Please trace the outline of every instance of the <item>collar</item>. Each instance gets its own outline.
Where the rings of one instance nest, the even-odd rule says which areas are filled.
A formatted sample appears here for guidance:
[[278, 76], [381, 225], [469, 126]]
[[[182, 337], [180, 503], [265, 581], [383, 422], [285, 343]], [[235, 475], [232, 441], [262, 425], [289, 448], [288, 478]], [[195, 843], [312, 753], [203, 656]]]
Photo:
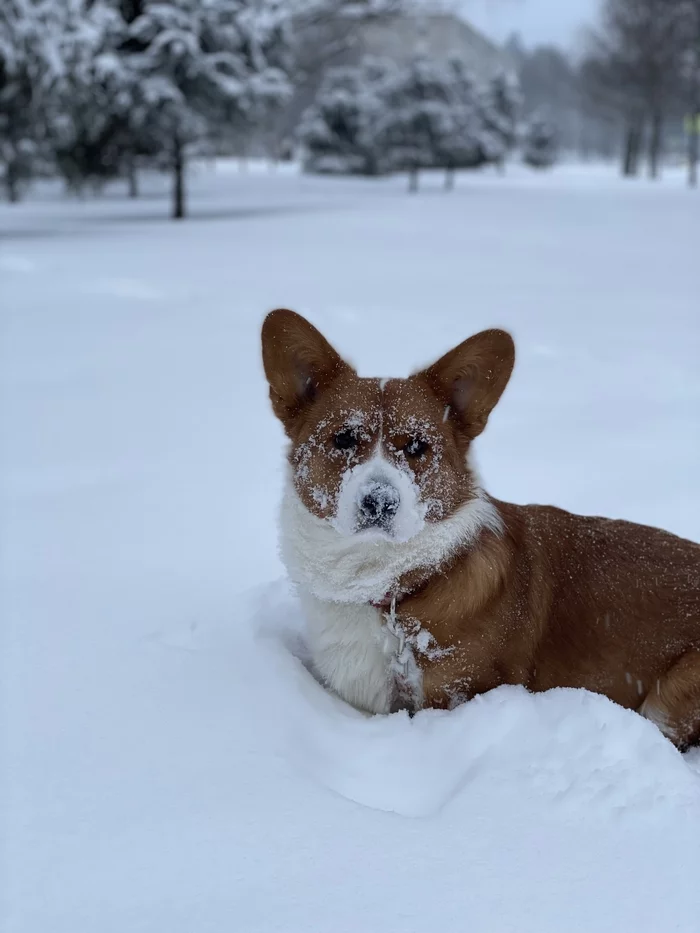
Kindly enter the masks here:
[[396, 604], [398, 601], [396, 594], [390, 591], [379, 601], [370, 601], [371, 606], [384, 612], [389, 612], [395, 609]]

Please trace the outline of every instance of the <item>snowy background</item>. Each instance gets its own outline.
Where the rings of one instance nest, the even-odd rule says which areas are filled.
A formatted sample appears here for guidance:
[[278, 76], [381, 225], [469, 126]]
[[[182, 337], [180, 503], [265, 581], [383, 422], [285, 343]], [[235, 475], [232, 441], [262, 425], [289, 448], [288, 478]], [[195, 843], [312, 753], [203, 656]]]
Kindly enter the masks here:
[[563, 167], [546, 177], [522, 170], [462, 177], [449, 197], [429, 177], [418, 200], [405, 195], [405, 181], [334, 181], [208, 165], [192, 177], [189, 222], [168, 223], [166, 181], [144, 179], [145, 196], [129, 203], [116, 188], [86, 203], [69, 202], [48, 184], [19, 206], [0, 205], [2, 552], [0, 916], [3, 933], [296, 933], [300, 931], [487, 933], [698, 933], [700, 924], [700, 755], [680, 756], [650, 724], [600, 698], [570, 690], [534, 697], [507, 687], [452, 712], [367, 719], [324, 692], [304, 667], [303, 625], [276, 553], [276, 520], [283, 464], [283, 436], [269, 409], [259, 356], [259, 327], [266, 310], [283, 304], [307, 314], [365, 375], [405, 375], [484, 326], [510, 327], [520, 350], [514, 379], [476, 451], [486, 486], [494, 495], [657, 524], [700, 539], [698, 203], [671, 172], [659, 186], [617, 182], [609, 170]]

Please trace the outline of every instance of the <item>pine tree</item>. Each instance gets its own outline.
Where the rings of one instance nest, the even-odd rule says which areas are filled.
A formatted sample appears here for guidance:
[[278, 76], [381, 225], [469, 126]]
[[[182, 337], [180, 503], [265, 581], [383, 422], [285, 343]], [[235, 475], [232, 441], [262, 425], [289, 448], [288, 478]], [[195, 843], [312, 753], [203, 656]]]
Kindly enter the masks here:
[[306, 150], [305, 169], [310, 172], [336, 174], [357, 174], [371, 176], [382, 174], [388, 167], [378, 138], [377, 123], [384, 110], [383, 90], [392, 70], [391, 64], [379, 60], [365, 59], [360, 65], [335, 68], [329, 72], [313, 105], [305, 114], [298, 132], [298, 139]]
[[0, 159], [8, 201], [14, 202], [20, 199], [22, 183], [30, 179], [40, 158], [45, 140], [45, 122], [47, 94], [58, 61], [52, 46], [50, 4], [29, 0], [3, 0], [0, 10]]
[[445, 124], [445, 131], [438, 140], [437, 149], [438, 164], [445, 168], [445, 188], [449, 190], [454, 187], [454, 173], [457, 168], [477, 168], [483, 161], [483, 147], [482, 143], [483, 125], [477, 85], [471, 71], [462, 59], [454, 58], [447, 63], [445, 77], [448, 100], [448, 120]]
[[86, 9], [80, 0], [70, 0], [63, 7], [57, 43], [61, 66], [51, 88], [51, 104], [48, 122], [49, 135], [56, 164], [71, 190], [80, 191], [86, 182], [96, 186], [123, 173], [132, 136], [131, 127], [134, 97], [138, 78], [127, 67], [118, 53], [119, 46], [125, 36], [124, 23], [117, 11], [105, 2], [96, 2]]
[[121, 159], [128, 182], [129, 197], [138, 197], [138, 168], [140, 163], [147, 161], [157, 165], [162, 142], [159, 138], [156, 125], [154, 125], [142, 90], [139, 72], [136, 66], [137, 53], [145, 51], [145, 44], [131, 35], [131, 25], [145, 13], [149, 0], [100, 0], [111, 6], [120, 17], [121, 23], [118, 33], [115, 51], [122, 65], [124, 80], [124, 92], [129, 96], [128, 122], [126, 130], [122, 137], [123, 150]]
[[517, 136], [518, 120], [522, 102], [517, 80], [509, 74], [501, 73], [489, 81], [480, 95], [479, 103], [482, 121], [482, 151], [484, 161], [502, 166], [505, 160], [516, 144]]
[[[445, 188], [453, 188], [455, 170], [459, 168], [475, 168], [502, 155], [503, 143], [496, 149], [494, 142], [496, 136], [493, 125], [500, 116], [495, 113], [495, 105], [478, 86], [466, 63], [457, 57], [447, 61], [418, 59], [401, 69], [387, 89], [385, 96], [386, 109], [381, 134], [385, 141], [395, 168], [409, 171], [409, 190], [417, 191], [419, 170], [423, 168], [442, 168], [446, 169]], [[505, 117], [499, 127], [499, 143], [505, 134]]]
[[387, 171], [408, 171], [410, 191], [417, 191], [420, 169], [445, 168], [445, 188], [453, 188], [455, 169], [476, 167], [502, 158], [515, 141], [518, 101], [517, 86], [510, 78], [497, 78], [485, 89], [478, 86], [466, 63], [462, 59], [434, 60], [421, 57], [403, 66], [392, 66], [385, 62], [365, 61], [361, 66], [335, 69], [328, 77], [302, 124], [300, 137], [307, 150], [307, 170], [340, 173], [378, 174]]
[[557, 161], [558, 141], [556, 128], [550, 119], [540, 112], [532, 117], [526, 131], [523, 146], [523, 159], [525, 163], [534, 168], [541, 169], [551, 168]]
[[170, 0], [146, 3], [143, 14], [130, 25], [129, 38], [141, 48], [134, 53], [134, 66], [140, 77], [140, 90], [143, 109], [164, 143], [173, 177], [173, 218], [185, 217], [185, 169], [188, 150], [195, 143], [233, 131], [243, 132], [263, 119], [289, 92], [289, 84], [284, 66], [285, 51], [288, 46], [287, 21], [278, 0]]
[[451, 109], [452, 100], [450, 88], [451, 78], [443, 63], [420, 58], [397, 70], [388, 82], [384, 96], [385, 110], [378, 129], [381, 142], [387, 151], [389, 161], [394, 169], [408, 171], [410, 192], [418, 191], [420, 169], [440, 166], [446, 141], [454, 130], [454, 114]]

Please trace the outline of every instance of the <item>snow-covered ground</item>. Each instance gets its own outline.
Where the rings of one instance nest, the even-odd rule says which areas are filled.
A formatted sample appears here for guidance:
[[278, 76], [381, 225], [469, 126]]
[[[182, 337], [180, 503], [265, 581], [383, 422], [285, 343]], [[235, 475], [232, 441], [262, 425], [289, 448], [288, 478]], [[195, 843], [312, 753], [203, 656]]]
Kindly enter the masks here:
[[568, 690], [537, 696], [506, 687], [453, 712], [368, 719], [326, 694], [303, 666], [302, 621], [277, 556], [275, 525], [282, 471], [282, 433], [269, 411], [259, 358], [258, 330], [265, 310], [281, 304], [306, 312], [367, 375], [402, 375], [485, 325], [511, 327], [521, 351], [514, 379], [477, 450], [487, 489], [498, 496], [651, 522], [699, 539], [700, 412], [700, 202], [673, 177], [661, 186], [619, 184], [608, 170], [566, 168], [551, 175], [469, 176], [448, 196], [434, 179], [418, 197], [406, 196], [403, 183], [300, 179], [289, 172], [241, 174], [208, 168], [194, 179], [190, 222], [170, 224], [159, 184], [134, 204], [116, 190], [84, 204], [66, 202], [50, 191], [18, 208], [0, 207], [2, 525], [0, 926], [9, 933], [297, 933], [301, 931], [487, 933], [696, 933], [700, 928], [700, 757], [679, 755], [648, 723], [601, 698]]

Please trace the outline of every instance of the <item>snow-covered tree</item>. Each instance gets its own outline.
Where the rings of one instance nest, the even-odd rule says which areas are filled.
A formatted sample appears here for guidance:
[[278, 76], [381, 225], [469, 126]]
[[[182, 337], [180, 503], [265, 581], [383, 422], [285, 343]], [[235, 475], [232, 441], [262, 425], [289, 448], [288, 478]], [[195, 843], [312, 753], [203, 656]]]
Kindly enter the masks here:
[[0, 6], [0, 164], [8, 201], [19, 200], [22, 182], [31, 178], [44, 143], [45, 114], [47, 91], [58, 63], [52, 44], [53, 32], [49, 4], [33, 0], [4, 0]]
[[448, 107], [444, 134], [439, 138], [436, 149], [437, 164], [446, 169], [445, 187], [450, 190], [454, 184], [454, 170], [461, 168], [475, 168], [482, 164], [484, 160], [482, 109], [480, 103], [478, 86], [470, 69], [462, 59], [454, 58], [447, 63], [445, 76]]
[[193, 144], [214, 136], [220, 138], [228, 132], [244, 132], [252, 125], [261, 121], [289, 92], [289, 84], [284, 65], [285, 52], [288, 47], [288, 18], [280, 0], [156, 0], [145, 3], [143, 13], [129, 26], [129, 36], [137, 50], [133, 54], [132, 65], [139, 76], [140, 105], [163, 141], [173, 175], [173, 218], [185, 216], [185, 169], [188, 150]]
[[407, 171], [409, 176], [409, 190], [417, 192], [420, 169], [438, 166], [447, 140], [454, 129], [454, 115], [452, 109], [451, 76], [443, 63], [424, 58], [418, 58], [395, 72], [387, 82], [384, 96], [384, 112], [379, 125], [379, 135], [393, 169]]
[[417, 191], [420, 168], [446, 168], [446, 188], [452, 187], [454, 170], [458, 168], [474, 168], [495, 158], [494, 131], [485, 118], [484, 95], [465, 62], [457, 58], [446, 61], [419, 58], [399, 70], [385, 92], [385, 110], [380, 134], [387, 147], [390, 159], [396, 168], [409, 171], [409, 190]]
[[290, 55], [290, 78], [295, 90], [288, 103], [277, 115], [268, 137], [269, 148], [274, 152], [289, 146], [307, 112], [316, 100], [320, 92], [328, 86], [329, 74], [333, 69], [347, 64], [350, 58], [355, 59], [362, 49], [357, 45], [366, 24], [385, 21], [399, 13], [411, 0], [285, 0], [285, 9], [289, 18], [291, 42]]
[[417, 191], [420, 169], [444, 167], [446, 188], [452, 187], [455, 169], [477, 167], [487, 162], [502, 159], [515, 140], [517, 112], [517, 85], [505, 77], [494, 80], [487, 89], [477, 84], [466, 62], [458, 58], [446, 60], [420, 57], [403, 66], [394, 66], [385, 62], [365, 61], [358, 67], [346, 67], [332, 71], [302, 123], [300, 137], [307, 150], [307, 168], [312, 171], [376, 174], [386, 171], [408, 171], [410, 190]]
[[51, 88], [51, 103], [47, 124], [55, 163], [71, 189], [80, 190], [86, 181], [97, 185], [124, 172], [126, 157], [132, 142], [132, 120], [134, 97], [137, 90], [137, 77], [126, 65], [118, 50], [125, 37], [125, 25], [118, 12], [105, 2], [94, 2], [87, 10], [80, 0], [68, 0], [62, 7], [62, 18], [56, 43], [62, 64]]
[[523, 159], [525, 163], [534, 168], [541, 169], [551, 168], [557, 160], [558, 150], [558, 136], [555, 125], [544, 113], [534, 114], [530, 120], [526, 130], [523, 142]]
[[482, 122], [482, 151], [484, 161], [501, 165], [515, 146], [517, 138], [519, 113], [521, 108], [521, 97], [517, 79], [506, 73], [502, 73], [489, 81], [479, 97], [479, 106]]
[[123, 150], [121, 156], [124, 172], [128, 179], [130, 197], [138, 196], [138, 165], [144, 161], [158, 166], [164, 142], [159, 133], [158, 120], [154, 121], [142, 85], [137, 53], [145, 51], [146, 44], [131, 34], [132, 24], [145, 13], [150, 0], [98, 0], [110, 7], [120, 18], [120, 25], [113, 32], [116, 43], [114, 50], [120, 63], [123, 80], [123, 92], [129, 99], [127, 131], [123, 134]]
[[367, 58], [357, 67], [338, 67], [329, 72], [312, 107], [305, 113], [297, 135], [306, 152], [305, 170], [316, 173], [378, 175], [387, 170], [388, 164], [378, 134], [378, 121], [386, 109], [383, 93], [393, 67], [385, 61]]

